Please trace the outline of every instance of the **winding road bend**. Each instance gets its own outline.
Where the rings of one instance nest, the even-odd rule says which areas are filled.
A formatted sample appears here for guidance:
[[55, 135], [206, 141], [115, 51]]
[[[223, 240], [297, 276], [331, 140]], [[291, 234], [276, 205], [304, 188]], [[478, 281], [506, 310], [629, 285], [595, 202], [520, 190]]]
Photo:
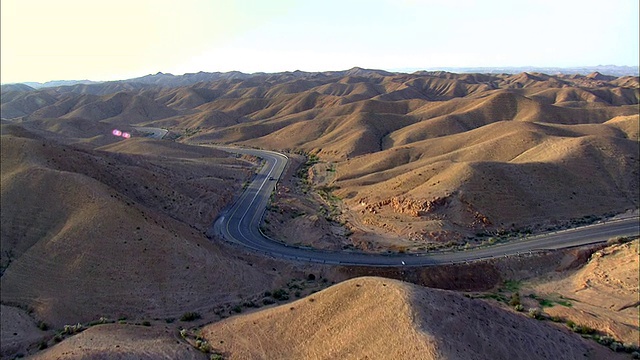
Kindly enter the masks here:
[[227, 152], [251, 155], [262, 158], [265, 162], [253, 180], [232, 207], [221, 215], [214, 223], [212, 230], [227, 240], [251, 249], [277, 258], [327, 264], [381, 267], [388, 266], [425, 266], [464, 262], [548, 250], [558, 249], [603, 242], [615, 237], [624, 236], [638, 236], [640, 225], [638, 216], [619, 220], [614, 220], [573, 229], [534, 236], [524, 239], [515, 239], [506, 243], [464, 251], [443, 252], [424, 254], [370, 254], [346, 251], [329, 251], [289, 246], [266, 237], [259, 229], [270, 197], [288, 161], [286, 156], [276, 152], [252, 149], [227, 147], [216, 147]]

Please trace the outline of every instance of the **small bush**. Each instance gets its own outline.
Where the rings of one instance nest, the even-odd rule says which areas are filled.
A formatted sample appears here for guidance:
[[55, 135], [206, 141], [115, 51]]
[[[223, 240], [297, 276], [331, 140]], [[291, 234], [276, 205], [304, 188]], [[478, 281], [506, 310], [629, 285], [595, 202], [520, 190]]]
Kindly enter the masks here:
[[507, 280], [503, 282], [504, 287], [509, 291], [514, 292], [516, 292], [520, 289], [521, 283], [520, 281], [512, 280]]
[[151, 326], [151, 325], [150, 321], [146, 320], [142, 322], [142, 325], [145, 326]]
[[167, 318], [166, 317], [165, 322], [169, 324], [174, 322], [175, 320], [175, 318], [170, 317], [172, 318]]
[[615, 352], [619, 352], [624, 351], [624, 346], [620, 343], [615, 341], [610, 344], [610, 348]]
[[272, 297], [277, 300], [287, 300], [289, 299], [289, 295], [287, 291], [283, 289], [277, 289], [272, 293]]
[[236, 313], [241, 313], [242, 311], [242, 307], [239, 305], [237, 305], [233, 307], [232, 310], [233, 311]]
[[514, 306], [514, 309], [519, 312], [525, 311], [524, 310], [524, 306], [522, 304], [518, 304]]
[[512, 294], [510, 299], [509, 304], [511, 306], [516, 306], [521, 304], [520, 296], [518, 292]]
[[39, 350], [43, 350], [47, 348], [48, 346], [47, 342], [45, 341], [41, 341], [39, 344], [38, 348]]
[[576, 324], [574, 324], [576, 323], [570, 320], [567, 320], [565, 324], [566, 324], [566, 326], [572, 329]]
[[189, 321], [193, 321], [201, 318], [201, 316], [199, 313], [195, 312], [186, 312], [181, 316], [180, 321], [188, 322]]
[[639, 351], [635, 351], [631, 353], [632, 360], [633, 359], [640, 359], [640, 353]]
[[574, 325], [571, 330], [579, 334], [583, 334], [588, 335], [596, 333], [596, 330], [593, 328], [589, 327], [585, 325]]
[[528, 311], [528, 316], [534, 319], [540, 319], [542, 315], [540, 309], [536, 308], [530, 308]]
[[211, 360], [224, 360], [223, 356], [220, 354], [211, 354], [210, 359]]
[[631, 343], [624, 343], [623, 346], [625, 347], [625, 351], [628, 353], [636, 352], [640, 351], [640, 347], [635, 345]]
[[607, 245], [623, 244], [630, 241], [634, 238], [632, 237], [624, 237], [620, 236], [622, 237], [617, 237], [611, 238], [607, 241]]
[[313, 274], [309, 274], [307, 278], [310, 281], [314, 281], [316, 278], [317, 277]]
[[196, 340], [195, 344], [196, 348], [205, 353], [207, 353], [211, 351], [211, 347], [209, 343], [205, 340], [202, 340], [198, 339], [200, 340]]
[[609, 336], [601, 336], [598, 340], [597, 338], [597, 342], [602, 345], [607, 346], [611, 345], [611, 344], [616, 340]]
[[43, 331], [45, 331], [49, 330], [49, 325], [42, 321], [41, 320], [38, 324], [38, 328]]
[[539, 298], [538, 301], [540, 306], [543, 307], [553, 307], [555, 303], [550, 300], [542, 298]]
[[62, 333], [65, 334], [72, 335], [80, 332], [83, 331], [83, 325], [79, 323], [75, 325], [65, 325]]
[[262, 301], [263, 304], [266, 305], [274, 304], [275, 302], [276, 301], [270, 298], [264, 298]]
[[563, 319], [559, 316], [555, 315], [550, 318], [551, 320], [552, 321], [558, 323], [563, 322]]

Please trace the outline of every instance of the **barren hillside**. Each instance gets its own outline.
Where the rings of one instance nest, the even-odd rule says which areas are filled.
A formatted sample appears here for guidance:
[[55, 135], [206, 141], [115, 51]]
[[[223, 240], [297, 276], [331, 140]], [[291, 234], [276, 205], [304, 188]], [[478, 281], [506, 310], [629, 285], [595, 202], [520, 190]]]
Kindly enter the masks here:
[[[157, 74], [131, 81], [32, 89], [26, 86], [2, 86], [1, 226], [2, 270], [3, 356], [32, 346], [47, 333], [35, 327], [40, 320], [57, 329], [66, 324], [107, 318], [156, 319], [174, 318], [189, 310], [207, 312], [261, 295], [291, 275], [275, 261], [245, 254], [204, 237], [212, 220], [231, 202], [253, 170], [251, 162], [201, 145], [228, 143], [289, 151], [293, 160], [271, 203], [264, 230], [280, 240], [336, 249], [354, 247], [374, 251], [422, 251], [433, 247], [482, 243], [480, 237], [554, 228], [639, 208], [639, 89], [637, 77], [614, 78], [598, 74], [565, 76], [536, 73], [506, 74], [456, 74], [445, 72], [394, 73], [356, 68], [344, 72], [257, 74]], [[360, 354], [414, 357], [427, 353], [433, 358], [468, 356], [579, 358], [589, 346], [564, 332], [447, 292], [434, 291], [378, 279], [359, 279], [287, 306], [239, 317], [207, 327], [209, 341], [232, 356], [276, 357], [285, 353], [325, 357]], [[131, 332], [131, 327], [100, 326], [76, 338], [67, 339], [46, 356], [92, 356]], [[162, 337], [159, 353], [190, 355], [155, 329], [141, 331], [139, 341]], [[144, 138], [137, 126], [163, 127], [170, 131], [166, 141]], [[510, 347], [487, 346], [479, 326], [491, 337], [509, 339]], [[83, 353], [77, 349], [93, 339], [110, 338]], [[114, 128], [134, 134], [126, 141], [111, 134]], [[599, 283], [585, 273], [577, 275], [584, 283]], [[610, 329], [623, 337], [630, 335], [619, 328]], [[562, 338], [565, 344], [552, 343], [547, 338]], [[398, 323], [393, 332], [385, 323]]]
[[611, 351], [590, 343], [563, 329], [517, 314], [496, 308], [482, 301], [469, 299], [457, 293], [426, 288], [390, 279], [366, 277], [349, 280], [290, 304], [235, 317], [204, 327], [202, 334], [215, 350], [224, 354], [230, 359], [285, 359], [368, 358], [439, 359], [463, 358], [468, 359], [511, 359], [518, 358], [541, 359], [572, 359], [599, 358]]
[[[158, 318], [178, 317], [186, 311], [208, 311], [212, 306], [235, 301], [237, 296], [262, 292], [264, 286], [280, 279], [278, 274], [251, 264], [251, 258], [240, 258], [229, 249], [206, 238], [204, 234], [221, 209], [231, 201], [253, 169], [250, 163], [215, 150], [149, 139], [133, 139], [109, 146], [103, 150], [92, 150], [67, 145], [42, 137], [14, 124], [2, 124], [1, 227], [2, 256], [1, 297], [3, 308], [3, 344], [6, 335], [4, 317], [9, 307], [28, 310], [30, 322], [42, 321], [57, 330], [66, 324], [92, 321], [101, 317]], [[28, 341], [39, 335], [34, 335], [21, 340]]]
[[584, 267], [566, 273], [552, 274], [528, 283], [522, 294], [528, 292], [535, 293], [543, 297], [556, 298], [560, 296], [571, 300], [572, 306], [554, 306], [545, 310], [551, 315], [570, 319], [576, 323], [583, 324], [607, 333], [624, 342], [638, 346], [640, 342], [640, 322], [638, 316], [640, 305], [638, 294], [639, 274], [640, 270], [639, 249], [639, 242], [637, 240], [630, 243], [615, 245], [594, 253]]
[[154, 360], [159, 359], [198, 359], [203, 360], [207, 359], [206, 355], [200, 352], [185, 342], [178, 341], [177, 333], [168, 327], [149, 327], [129, 325], [118, 325], [113, 324], [96, 326], [64, 341], [52, 348], [37, 354], [31, 358], [40, 360], [53, 359], [144, 359]]
[[[389, 245], [374, 234], [384, 234], [385, 239], [411, 239], [401, 245], [414, 250], [444, 243], [463, 243], [474, 234], [543, 229], [562, 225], [586, 216], [597, 217], [638, 207], [638, 103], [638, 77], [617, 78], [596, 73], [585, 75], [548, 75], [540, 73], [500, 74], [457, 74], [445, 72], [392, 73], [356, 68], [342, 72], [258, 74], [250, 75], [237, 73], [187, 74], [182, 77], [159, 73], [130, 82], [118, 82], [39, 89], [5, 87], [2, 99], [2, 114], [41, 134], [65, 133], [90, 146], [108, 145], [114, 141], [107, 135], [110, 127], [119, 126], [133, 132], [132, 125], [160, 126], [170, 129], [180, 142], [213, 143], [236, 143], [279, 150], [305, 151], [319, 156], [321, 169], [335, 169], [335, 177], [316, 176], [311, 185], [332, 189], [341, 200], [339, 222], [347, 225], [343, 233], [354, 233], [354, 241], [342, 239], [338, 242], [382, 249]], [[283, 234], [295, 233], [296, 222], [284, 223], [273, 231]]]

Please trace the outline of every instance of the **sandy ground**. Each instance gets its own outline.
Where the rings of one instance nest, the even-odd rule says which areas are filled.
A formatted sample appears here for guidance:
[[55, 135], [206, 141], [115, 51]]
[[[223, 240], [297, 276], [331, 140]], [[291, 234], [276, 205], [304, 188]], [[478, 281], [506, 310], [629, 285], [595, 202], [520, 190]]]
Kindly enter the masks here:
[[206, 355], [184, 341], [175, 330], [160, 326], [148, 327], [143, 326], [110, 324], [112, 325], [98, 325], [84, 331], [77, 335], [67, 338], [52, 348], [42, 351], [31, 357], [33, 359], [123, 359], [195, 359], [207, 359]]
[[587, 264], [579, 270], [561, 273], [551, 274], [527, 284], [522, 293], [532, 292], [542, 297], [555, 298], [559, 296], [570, 299], [571, 307], [557, 305], [549, 308], [545, 308], [546, 313], [567, 318], [578, 324], [582, 324], [597, 329], [614, 337], [624, 342], [639, 345], [640, 337], [640, 328], [639, 311], [640, 301], [638, 297], [639, 271], [639, 239], [633, 242], [609, 247], [593, 254]]
[[463, 358], [468, 359], [508, 359], [519, 358], [542, 359], [570, 359], [599, 358], [609, 350], [588, 342], [567, 330], [492, 306], [480, 300], [467, 299], [458, 293], [424, 288], [395, 280], [365, 277], [349, 280], [292, 303], [246, 315], [237, 316], [205, 327], [202, 334], [216, 350], [231, 359], [319, 359], [336, 358], [349, 359], [378, 358], [433, 359]]
[[[547, 338], [559, 339], [562, 348], [578, 344], [564, 336], [576, 336], [563, 325], [545, 321], [535, 321], [494, 300], [465, 298], [459, 291], [483, 292], [502, 287], [505, 280], [516, 281], [527, 280], [544, 285], [550, 272], [560, 279], [576, 272], [575, 268], [585, 263], [592, 250], [584, 248], [526, 257], [517, 257], [475, 264], [419, 269], [324, 268], [316, 266], [288, 267], [268, 262], [255, 261], [254, 266], [277, 266], [277, 272], [298, 278], [278, 285], [288, 293], [291, 300], [275, 301], [274, 305], [263, 306], [263, 300], [273, 298], [264, 294], [246, 295], [224, 306], [217, 306], [209, 312], [202, 312], [203, 319], [193, 322], [176, 321], [169, 324], [163, 320], [151, 321], [149, 326], [97, 326], [91, 336], [72, 336], [43, 354], [91, 354], [99, 349], [108, 355], [111, 347], [119, 354], [132, 347], [159, 356], [171, 350], [158, 350], [149, 337], [156, 331], [162, 341], [182, 327], [189, 328], [191, 343], [195, 342], [194, 336], [213, 329], [210, 336], [205, 336], [215, 352], [231, 358], [332, 358], [336, 356], [361, 358], [374, 349], [370, 357], [386, 354], [391, 358], [425, 358], [420, 354], [429, 354], [433, 358], [473, 358], [484, 351], [496, 358], [514, 358], [513, 349], [537, 359], [554, 354], [551, 358], [573, 358], [566, 351], [584, 351], [591, 359], [618, 358], [609, 349], [589, 341], [569, 350], [559, 350]], [[496, 343], [493, 339], [506, 337], [519, 345], [510, 350], [496, 345], [508, 343], [502, 340]], [[523, 301], [529, 308], [538, 305], [526, 297], [528, 286], [526, 282], [521, 289]], [[441, 291], [390, 279], [404, 279], [413, 283], [458, 291]], [[28, 328], [36, 334], [35, 319], [27, 318]], [[323, 290], [332, 283], [326, 279], [350, 279]], [[24, 346], [37, 347], [38, 342], [23, 341]], [[361, 277], [365, 273], [386, 278]], [[54, 343], [49, 333], [48, 343], [51, 348]], [[545, 308], [546, 313], [561, 306]], [[547, 334], [549, 328], [560, 333]], [[550, 349], [540, 351], [539, 344]], [[629, 270], [638, 264], [629, 263]], [[106, 333], [99, 329], [113, 329]], [[314, 280], [306, 279], [312, 273]]]

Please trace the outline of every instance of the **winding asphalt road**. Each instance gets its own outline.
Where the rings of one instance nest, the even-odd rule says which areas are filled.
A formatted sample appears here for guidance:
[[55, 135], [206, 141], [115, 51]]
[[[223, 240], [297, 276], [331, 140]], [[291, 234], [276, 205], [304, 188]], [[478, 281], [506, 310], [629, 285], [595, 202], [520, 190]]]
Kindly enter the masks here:
[[602, 242], [618, 236], [631, 236], [640, 234], [639, 217], [635, 217], [595, 224], [583, 227], [535, 236], [524, 239], [515, 239], [506, 243], [464, 251], [441, 252], [426, 254], [370, 254], [346, 251], [331, 251], [289, 246], [266, 237], [259, 229], [269, 199], [288, 161], [286, 156], [276, 152], [244, 148], [218, 147], [219, 149], [234, 153], [253, 155], [264, 159], [264, 164], [247, 188], [231, 208], [222, 214], [215, 222], [212, 231], [229, 241], [245, 247], [277, 258], [326, 264], [372, 266], [378, 267], [391, 266], [426, 266], [453, 263], [460, 263], [477, 260], [585, 245]]
[[136, 130], [144, 134], [147, 134], [149, 138], [162, 139], [168, 133], [167, 129], [158, 128], [154, 127], [134, 127]]

